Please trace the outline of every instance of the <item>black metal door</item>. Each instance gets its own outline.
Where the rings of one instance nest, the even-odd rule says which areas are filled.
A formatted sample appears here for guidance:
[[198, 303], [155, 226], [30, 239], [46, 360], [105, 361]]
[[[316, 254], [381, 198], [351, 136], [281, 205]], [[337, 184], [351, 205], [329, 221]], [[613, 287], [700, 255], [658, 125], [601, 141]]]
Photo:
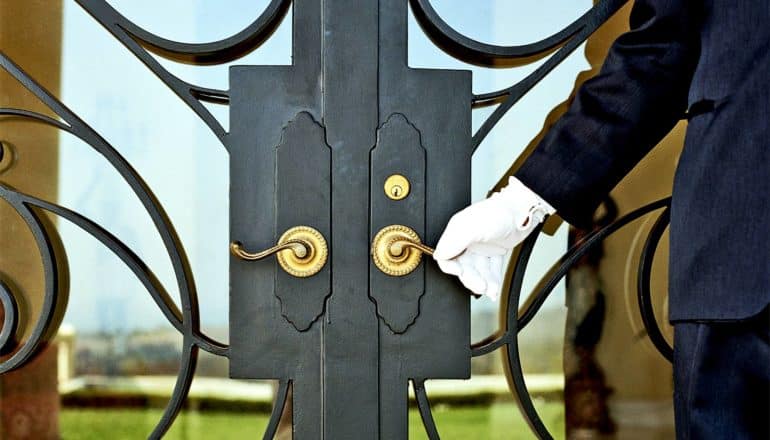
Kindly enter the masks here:
[[[241, 378], [279, 379], [292, 382], [295, 435], [299, 438], [407, 438], [408, 380], [470, 377], [469, 296], [455, 281], [440, 273], [434, 263], [425, 257], [410, 273], [385, 274], [373, 262], [371, 248], [377, 232], [390, 225], [408, 226], [426, 244], [434, 244], [451, 214], [469, 203], [471, 140], [470, 113], [471, 83], [470, 72], [421, 70], [407, 68], [407, 2], [367, 0], [296, 1], [294, 5], [294, 66], [244, 66], [231, 69], [231, 130], [227, 139], [231, 156], [231, 238], [248, 250], [271, 247], [291, 227], [306, 226], [318, 230], [328, 244], [329, 260], [312, 276], [298, 278], [271, 260], [253, 261], [231, 260], [230, 330], [231, 340], [231, 376]], [[387, 179], [404, 179], [399, 187], [386, 186]], [[408, 247], [413, 262], [421, 252]]]

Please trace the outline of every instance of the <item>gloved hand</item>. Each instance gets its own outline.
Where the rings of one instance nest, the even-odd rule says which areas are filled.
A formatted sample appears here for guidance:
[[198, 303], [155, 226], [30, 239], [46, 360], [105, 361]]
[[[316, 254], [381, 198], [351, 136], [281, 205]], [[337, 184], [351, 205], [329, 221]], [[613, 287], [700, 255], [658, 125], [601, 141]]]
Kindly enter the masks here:
[[511, 176], [507, 186], [486, 199], [473, 204], [458, 212], [451, 218], [437, 245], [433, 256], [444, 273], [458, 276], [461, 282], [474, 293], [487, 296], [496, 301], [499, 297], [504, 274], [504, 260], [508, 252], [525, 239], [544, 218], [556, 211], [551, 206], [517, 179]]

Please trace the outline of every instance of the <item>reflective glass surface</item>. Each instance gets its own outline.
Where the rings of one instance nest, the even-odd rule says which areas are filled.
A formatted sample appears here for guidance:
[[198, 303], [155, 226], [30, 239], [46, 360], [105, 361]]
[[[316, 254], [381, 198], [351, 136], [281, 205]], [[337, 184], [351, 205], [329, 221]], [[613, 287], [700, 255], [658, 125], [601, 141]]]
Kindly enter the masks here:
[[[190, 109], [107, 31], [73, 1], [65, 1], [60, 12], [62, 31], [44, 44], [60, 45], [60, 75], [38, 77], [39, 81], [113, 145], [145, 180], [164, 207], [184, 245], [198, 289], [203, 332], [225, 343], [228, 339], [228, 155], [221, 143]], [[70, 296], [53, 357], [46, 368], [55, 369], [61, 403], [58, 425], [64, 439], [117, 438], [144, 438], [153, 430], [168, 399], [181, 361], [182, 339], [129, 268], [90, 235], [66, 220], [56, 219], [70, 270]], [[53, 190], [30, 186], [23, 190], [54, 201], [93, 220], [131, 248], [152, 270], [177, 304], [181, 304], [172, 265], [157, 232], [139, 200], [105, 158], [73, 136], [61, 132], [56, 142], [58, 155], [46, 156], [55, 163], [54, 171], [41, 177]], [[259, 437], [266, 426], [276, 385], [272, 382], [228, 380], [227, 359], [202, 352], [188, 402], [167, 437], [174, 439]], [[427, 388], [441, 438], [532, 438], [507, 385], [500, 350], [474, 360], [471, 381], [428, 381]], [[578, 72], [589, 68], [581, 47], [507, 113], [475, 153], [472, 165], [473, 201], [483, 199], [542, 128], [549, 112], [570, 95]], [[537, 2], [434, 0], [432, 4], [445, 21], [471, 38], [494, 44], [523, 44], [540, 40], [563, 28], [590, 8], [592, 1], [544, 0]], [[204, 42], [224, 38], [246, 27], [267, 6], [268, 0], [189, 1], [111, 0], [110, 4], [140, 26], [165, 38], [188, 42]], [[564, 289], [560, 285], [520, 340], [527, 382], [550, 432], [560, 436], [564, 430], [562, 351], [565, 318]], [[482, 68], [458, 62], [435, 47], [409, 14], [409, 66], [472, 70], [475, 94], [510, 86], [532, 72], [542, 61], [511, 69]], [[229, 65], [291, 65], [291, 12], [265, 45]], [[566, 226], [539, 241], [524, 282], [527, 293], [566, 248]], [[187, 82], [218, 89], [228, 89], [228, 66], [190, 66], [156, 58], [165, 67]], [[472, 341], [480, 340], [499, 328], [499, 304], [485, 298], [472, 301]], [[410, 438], [424, 438], [426, 434], [416, 410], [410, 410]], [[227, 107], [206, 104], [225, 128], [229, 125]], [[475, 131], [494, 108], [475, 109], [473, 125]], [[28, 45], [21, 36], [3, 36], [3, 44]], [[12, 93], [25, 94], [24, 90], [9, 87]]]

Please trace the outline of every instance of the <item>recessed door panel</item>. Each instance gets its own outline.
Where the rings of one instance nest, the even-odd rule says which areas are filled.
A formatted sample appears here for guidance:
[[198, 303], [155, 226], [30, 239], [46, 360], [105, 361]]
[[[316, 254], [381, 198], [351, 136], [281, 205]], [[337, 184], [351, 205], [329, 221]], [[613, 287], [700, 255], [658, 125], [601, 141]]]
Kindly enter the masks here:
[[[429, 254], [450, 216], [470, 201], [471, 113], [471, 81], [470, 72], [414, 69], [406, 66], [406, 3], [371, 1], [355, 8], [343, 1], [324, 2], [325, 16], [299, 15], [294, 19], [324, 27], [324, 39], [295, 41], [295, 66], [240, 66], [231, 68], [231, 129], [228, 136], [231, 158], [231, 239], [238, 245], [231, 261], [230, 370], [232, 377], [291, 381], [294, 434], [300, 438], [406, 438], [409, 379], [466, 378], [470, 376], [469, 295], [456, 280], [441, 273]], [[382, 230], [404, 230], [424, 251], [407, 243], [388, 243], [377, 254], [374, 243]], [[392, 34], [354, 32], [366, 22], [370, 29], [398, 27]], [[291, 235], [298, 230], [318, 234], [323, 246], [308, 236]], [[296, 265], [314, 266], [323, 251], [324, 260], [310, 271], [297, 270]], [[391, 270], [376, 262], [377, 256], [391, 260]], [[297, 2], [295, 12], [308, 7], [309, 2]], [[298, 58], [315, 50], [320, 58]]]

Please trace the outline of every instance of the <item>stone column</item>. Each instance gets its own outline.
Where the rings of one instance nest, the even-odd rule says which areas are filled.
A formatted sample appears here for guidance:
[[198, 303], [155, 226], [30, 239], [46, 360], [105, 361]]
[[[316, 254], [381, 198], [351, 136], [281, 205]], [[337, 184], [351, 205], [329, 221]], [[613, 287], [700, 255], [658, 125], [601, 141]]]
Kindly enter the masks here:
[[[0, 376], [0, 439], [59, 439], [59, 397], [57, 387], [57, 353], [53, 345], [43, 349], [37, 357], [21, 369]], [[0, 4], [0, 49], [55, 95], [59, 92], [62, 27], [62, 8], [60, 0], [3, 0]], [[3, 159], [0, 163], [0, 182], [19, 190], [50, 201], [56, 201], [58, 169], [58, 133], [53, 129], [18, 119], [2, 118], [0, 122], [0, 140], [5, 146]], [[16, 339], [22, 342], [27, 338], [41, 307], [44, 283], [42, 263], [32, 236], [25, 224], [5, 202], [0, 201], [0, 278], [13, 292], [19, 304], [20, 318]], [[52, 115], [49, 110], [5, 71], [0, 71], [0, 106], [22, 108]]]

